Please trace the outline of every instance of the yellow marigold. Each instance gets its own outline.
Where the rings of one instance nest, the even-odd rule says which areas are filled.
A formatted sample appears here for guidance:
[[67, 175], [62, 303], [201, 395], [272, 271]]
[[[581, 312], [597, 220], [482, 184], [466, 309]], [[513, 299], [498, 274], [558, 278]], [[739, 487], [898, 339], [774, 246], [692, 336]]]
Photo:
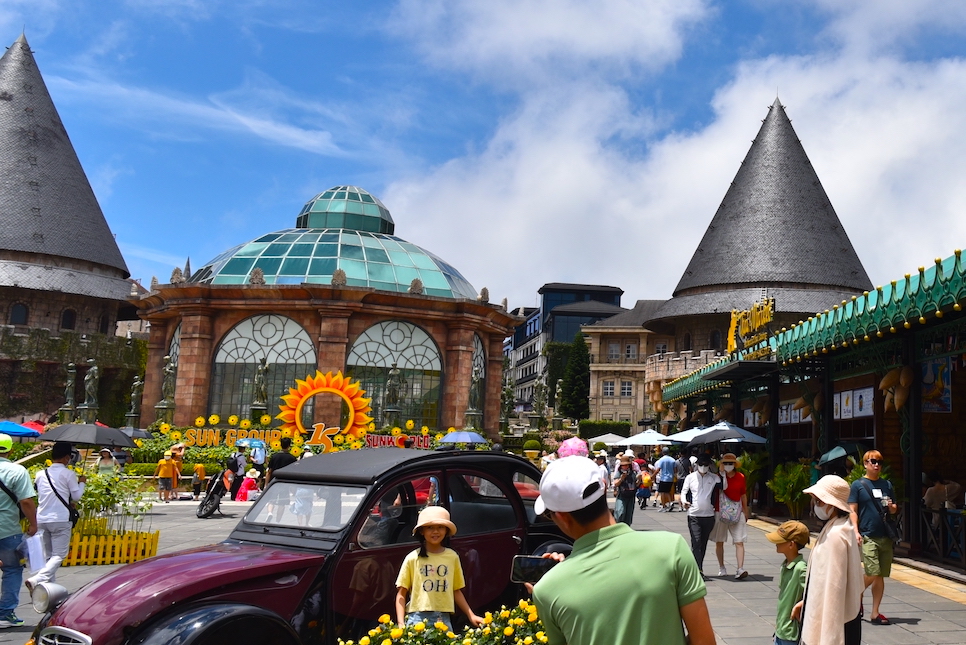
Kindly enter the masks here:
[[415, 422], [411, 419], [410, 419], [406, 421], [405, 426], [407, 430], [412, 430], [415, 426]]
[[344, 444], [345, 440], [344, 436], [340, 434], [336, 434], [333, 438], [332, 440], [334, 444], [339, 445]]
[[488, 626], [483, 628], [483, 634], [485, 635], [489, 635], [491, 632], [490, 626], [489, 628]]
[[398, 627], [396, 627], [390, 631], [390, 637], [394, 639], [397, 639], [401, 637], [403, 633], [403, 629]]
[[243, 429], [247, 429], [251, 427], [251, 421], [248, 419], [242, 419], [240, 422], [240, 428]]
[[363, 636], [359, 641], [359, 645], [370, 645], [370, 638], [367, 636]]
[[50, 466], [52, 465], [52, 461], [51, 459], [47, 459], [46, 461], [45, 459], [45, 466], [49, 467]]
[[136, 439], [134, 440], [138, 448], [143, 447], [143, 440], [139, 439]]
[[455, 637], [455, 633], [451, 631], [448, 631], [447, 633], [447, 637], [451, 639], [454, 639]]
[[231, 415], [228, 417], [228, 421], [229, 425], [233, 426], [237, 425], [239, 421], [239, 417], [236, 415]]
[[538, 620], [538, 616], [536, 612], [534, 611], [529, 614], [528, 618], [528, 622], [535, 622]]
[[447, 625], [441, 621], [437, 621], [434, 625], [435, 628], [441, 631], [448, 631], [448, 628], [449, 629]]
[[526, 599], [520, 599], [518, 603], [519, 608], [523, 610], [527, 610], [529, 606], [529, 604]]
[[514, 631], [513, 627], [507, 626], [508, 627], [504, 628], [503, 632], [505, 636], [511, 636], [514, 632]]
[[426, 626], [424, 622], [421, 621], [416, 623], [413, 626], [413, 630], [417, 632], [419, 632], [424, 631], [424, 630]]
[[219, 415], [215, 414], [213, 414], [209, 416], [208, 420], [209, 424], [214, 425], [212, 426], [217, 425], [220, 423], [220, 419]]
[[271, 424], [272, 420], [271, 416], [267, 414], [265, 414], [261, 416], [259, 421], [261, 425], [266, 426], [267, 426]]
[[532, 645], [533, 641], [533, 638], [528, 636], [523, 641], [524, 645]]
[[381, 645], [392, 645], [392, 640], [389, 638], [387, 638], [382, 641]]
[[271, 448], [276, 451], [281, 449], [281, 445], [279, 440], [273, 440], [270, 444]]
[[510, 615], [510, 611], [505, 609], [503, 609], [500, 613], [500, 617], [503, 618], [508, 618]]
[[160, 425], [160, 430], [162, 434], [166, 434], [170, 431], [171, 427], [169, 423], [164, 423]]
[[441, 441], [444, 437], [444, 435], [440, 433], [437, 433], [435, 436], [435, 440], [437, 441]]
[[488, 624], [492, 623], [493, 619], [493, 616], [491, 612], [486, 612], [484, 616], [483, 622], [488, 625]]
[[391, 618], [388, 614], [384, 614], [379, 617], [378, 622], [382, 624], [387, 624], [391, 622]]
[[292, 448], [291, 448], [290, 452], [292, 455], [297, 457], [301, 455], [302, 451], [301, 447], [296, 446]]
[[368, 425], [368, 430], [371, 431], [375, 431], [376, 427], [376, 425], [374, 422], [370, 422]]
[[205, 424], [205, 418], [201, 416], [200, 416], [196, 418], [194, 423], [196, 427], [203, 427]]
[[422, 436], [428, 436], [428, 435], [430, 431], [428, 427], [423, 425], [420, 431]]
[[398, 436], [401, 434], [401, 430], [398, 426], [391, 428], [391, 434], [394, 436]]
[[182, 436], [181, 432], [179, 431], [175, 431], [171, 433], [170, 434], [170, 439], [177, 442], [181, 440]]
[[352, 450], [358, 450], [362, 448], [363, 446], [362, 442], [358, 441], [352, 442], [352, 443], [350, 447]]

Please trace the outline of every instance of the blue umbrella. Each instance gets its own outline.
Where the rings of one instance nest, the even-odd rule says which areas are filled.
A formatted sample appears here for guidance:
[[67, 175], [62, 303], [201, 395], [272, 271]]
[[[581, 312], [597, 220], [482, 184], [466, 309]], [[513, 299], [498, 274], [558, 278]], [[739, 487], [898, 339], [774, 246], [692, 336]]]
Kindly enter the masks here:
[[475, 432], [467, 431], [455, 431], [447, 434], [440, 441], [440, 443], [458, 443], [477, 444], [488, 443], [487, 439]]
[[260, 448], [264, 449], [266, 447], [266, 443], [264, 441], [257, 439], [244, 438], [236, 441], [235, 444], [236, 447], [256, 448]]
[[0, 433], [6, 434], [10, 436], [35, 438], [40, 436], [39, 432], [30, 428], [8, 421], [0, 421]]

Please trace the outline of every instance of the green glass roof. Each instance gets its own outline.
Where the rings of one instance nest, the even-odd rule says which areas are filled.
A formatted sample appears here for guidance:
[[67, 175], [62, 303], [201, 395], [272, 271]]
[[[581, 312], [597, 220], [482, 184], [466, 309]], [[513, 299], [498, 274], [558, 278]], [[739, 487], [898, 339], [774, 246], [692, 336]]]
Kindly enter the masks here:
[[418, 278], [423, 282], [425, 295], [476, 299], [476, 290], [455, 268], [431, 253], [396, 236], [344, 229], [295, 228], [274, 232], [233, 248], [213, 259], [191, 277], [190, 282], [218, 284], [247, 284], [254, 268], [261, 268], [267, 284], [330, 284], [335, 269], [340, 268], [346, 273], [348, 286], [359, 286], [397, 292], [407, 292], [413, 279]]
[[299, 214], [296, 225], [299, 228], [342, 228], [393, 235], [394, 231], [394, 223], [389, 211], [380, 200], [363, 189], [355, 186], [342, 185], [333, 187], [317, 195], [305, 204]]

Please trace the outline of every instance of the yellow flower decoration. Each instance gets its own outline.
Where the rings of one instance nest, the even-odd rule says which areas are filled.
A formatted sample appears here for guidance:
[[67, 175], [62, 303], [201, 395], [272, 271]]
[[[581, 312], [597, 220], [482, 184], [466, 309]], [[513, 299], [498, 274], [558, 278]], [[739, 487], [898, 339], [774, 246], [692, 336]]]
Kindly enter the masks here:
[[389, 638], [387, 638], [382, 641], [381, 645], [392, 645], [392, 640]]
[[488, 626], [483, 628], [483, 634], [485, 635], [489, 635], [491, 632], [490, 626], [489, 628]]
[[451, 639], [454, 639], [455, 637], [455, 633], [451, 631], [448, 631], [447, 633], [447, 637]]
[[374, 422], [370, 422], [368, 425], [368, 429], [371, 433], [371, 431], [375, 431], [376, 427], [376, 426]]
[[291, 448], [290, 452], [292, 455], [297, 457], [301, 455], [302, 451], [301, 447], [296, 446], [292, 448]]
[[282, 430], [282, 436], [291, 438], [293, 433], [291, 429], [290, 428], [286, 428]]
[[240, 422], [240, 428], [243, 429], [247, 429], [251, 427], [251, 421], [248, 419], [242, 419]]
[[140, 448], [143, 447], [143, 440], [141, 439], [135, 439], [136, 446]]
[[401, 429], [397, 426], [391, 429], [391, 435], [394, 436], [398, 436], [402, 433]]
[[379, 617], [378, 622], [382, 624], [387, 624], [391, 622], [391, 618], [388, 614], [384, 614]]
[[523, 610], [527, 610], [529, 605], [526, 599], [520, 599], [518, 604], [519, 608]]
[[538, 616], [535, 610], [529, 614], [528, 618], [528, 622], [535, 622], [538, 620]]
[[428, 435], [430, 431], [428, 427], [426, 426], [422, 426], [421, 431], [422, 436], [428, 436]]
[[180, 431], [177, 431], [170, 433], [170, 439], [177, 442], [181, 440], [182, 436], [181, 432]]
[[271, 416], [267, 414], [265, 414], [260, 417], [260, 424], [264, 426], [267, 426], [271, 424], [272, 420]]
[[332, 438], [332, 442], [337, 445], [340, 445], [346, 442], [343, 434], [337, 434]]
[[500, 617], [503, 618], [508, 618], [510, 615], [510, 611], [504, 608], [500, 613]]
[[363, 446], [362, 442], [356, 441], [352, 443], [350, 447], [354, 450], [358, 450], [362, 448]]
[[449, 629], [447, 625], [441, 621], [437, 621], [434, 625], [435, 628], [441, 631], [448, 631]]
[[169, 423], [164, 423], [160, 425], [159, 429], [162, 434], [167, 434], [171, 429], [171, 427]]
[[370, 645], [370, 638], [367, 636], [363, 636], [359, 641], [359, 645]]
[[456, 431], [455, 427], [452, 427], [452, 426], [448, 428], [447, 433], [451, 433]]
[[435, 436], [435, 440], [437, 441], [441, 441], [444, 437], [445, 436], [441, 433], [437, 433]]
[[492, 623], [493, 619], [493, 616], [491, 612], [486, 612], [484, 616], [484, 621], [483, 619], [484, 624], [488, 624]]
[[511, 636], [514, 632], [514, 631], [513, 627], [507, 626], [503, 631], [504, 635], [507, 636]]
[[276, 450], [276, 451], [281, 449], [281, 445], [279, 440], [274, 440], [270, 443], [270, 447], [274, 450]]
[[205, 418], [201, 416], [200, 416], [195, 419], [194, 425], [199, 428], [204, 426], [205, 424]]
[[403, 629], [397, 627], [397, 628], [392, 629], [390, 632], [390, 637], [394, 639], [397, 639], [401, 637], [403, 633]]
[[410, 419], [406, 421], [405, 426], [407, 430], [412, 430], [415, 426], [415, 422], [411, 419]]
[[209, 416], [208, 421], [210, 425], [217, 425], [220, 423], [220, 419], [219, 415], [215, 414], [213, 414]]
[[365, 437], [367, 433], [368, 432], [364, 429], [358, 429], [357, 434], [360, 439]]
[[301, 434], [296, 434], [296, 435], [292, 440], [293, 444], [297, 446], [301, 446], [304, 442], [304, 440]]
[[231, 415], [228, 417], [228, 421], [229, 425], [233, 426], [237, 425], [239, 421], [239, 417], [236, 415]]
[[49, 467], [50, 466], [52, 465], [52, 461], [51, 459], [47, 459], [45, 462], [45, 466]]
[[528, 636], [523, 641], [524, 645], [532, 645], [533, 641], [533, 638]]
[[421, 621], [413, 625], [413, 630], [417, 632], [419, 632], [424, 631], [425, 627], [425, 623]]

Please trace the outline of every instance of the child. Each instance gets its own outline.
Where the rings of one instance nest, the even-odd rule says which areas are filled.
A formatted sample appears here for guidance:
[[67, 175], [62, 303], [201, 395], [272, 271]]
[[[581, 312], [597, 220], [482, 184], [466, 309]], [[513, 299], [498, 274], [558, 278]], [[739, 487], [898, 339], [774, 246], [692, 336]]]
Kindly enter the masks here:
[[[421, 622], [430, 627], [441, 621], [452, 632], [452, 614], [457, 606], [465, 615], [474, 628], [482, 625], [483, 619], [471, 610], [461, 590], [465, 585], [459, 555], [448, 547], [450, 537], [456, 533], [456, 527], [446, 509], [438, 506], [429, 506], [420, 511], [413, 533], [420, 542], [420, 548], [411, 552], [406, 556], [396, 581], [397, 591], [395, 604], [397, 624], [409, 626]], [[407, 605], [407, 593], [411, 595]]]
[[803, 597], [806, 578], [806, 565], [799, 551], [808, 545], [810, 537], [808, 529], [803, 523], [796, 521], [785, 521], [776, 531], [766, 534], [766, 538], [776, 545], [776, 552], [785, 556], [785, 562], [781, 565], [774, 645], [794, 645], [799, 642], [800, 632], [800, 621], [792, 616], [792, 610]]
[[194, 501], [198, 501], [200, 496], [202, 485], [207, 479], [206, 470], [203, 463], [195, 463], [193, 469], [192, 481], [193, 491], [193, 497]]
[[636, 494], [641, 510], [645, 510], [651, 495], [652, 477], [645, 463], [641, 470], [640, 485]]

